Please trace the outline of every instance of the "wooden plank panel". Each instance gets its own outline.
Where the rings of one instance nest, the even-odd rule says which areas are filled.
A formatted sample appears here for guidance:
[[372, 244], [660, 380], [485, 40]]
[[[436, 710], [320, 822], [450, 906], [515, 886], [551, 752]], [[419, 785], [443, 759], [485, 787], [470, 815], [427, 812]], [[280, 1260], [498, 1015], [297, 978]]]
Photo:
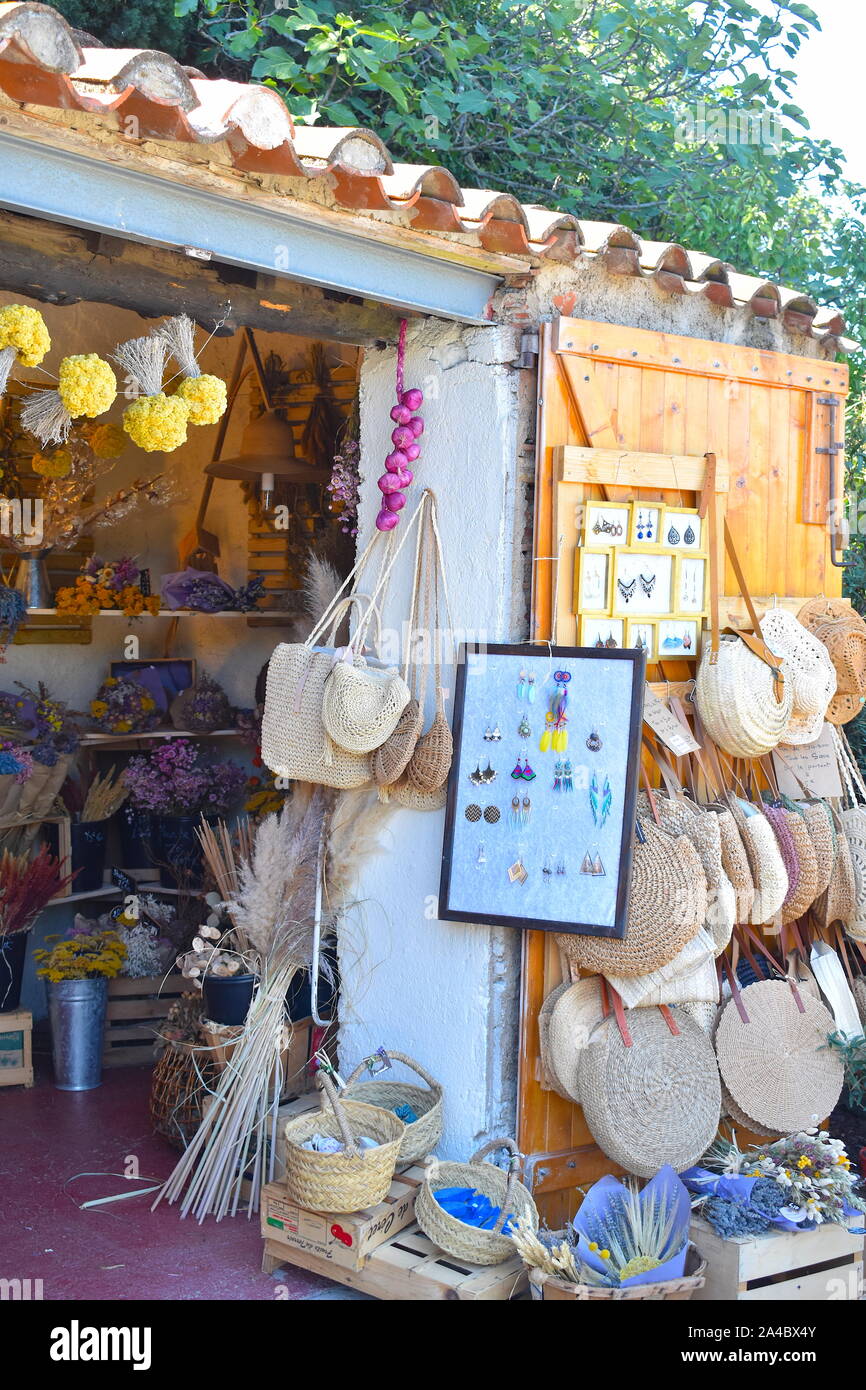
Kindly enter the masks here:
[[772, 531], [778, 533], [784, 527], [771, 525], [770, 498], [770, 419], [768, 390], [756, 385], [746, 388], [749, 393], [749, 451], [744, 454], [744, 481], [746, 501], [742, 514], [745, 525], [735, 537], [741, 562], [750, 591], [755, 589], [761, 581], [761, 576], [767, 576], [762, 585], [764, 592], [777, 592], [782, 585], [769, 576], [769, 550]]
[[616, 447], [617, 441], [612, 422], [611, 411], [595, 373], [595, 366], [570, 355], [559, 355], [556, 361], [570, 400], [582, 428], [587, 445], [602, 447]]
[[[686, 385], [688, 378], [675, 373], [664, 373], [664, 407], [662, 445], [663, 452], [674, 454], [682, 454], [686, 453], [685, 440], [686, 435], [685, 416]], [[706, 446], [699, 452], [703, 454], [706, 450]]]
[[[703, 455], [672, 454], [640, 451], [636, 452], [576, 446], [563, 446], [554, 450], [557, 475], [563, 483], [583, 483], [594, 486], [610, 485], [613, 479], [629, 492], [642, 488], [694, 493], [700, 491], [705, 477], [706, 463]], [[728, 479], [725, 467], [717, 464], [716, 492], [728, 491]], [[670, 500], [676, 504], [676, 495]]]
[[661, 374], [643, 371], [642, 376], [639, 430], [639, 449], [659, 453], [664, 452], [664, 414], [665, 410], [664, 389], [664, 378]]
[[691, 373], [720, 380], [759, 381], [782, 388], [797, 386], [804, 389], [847, 392], [849, 377], [848, 365], [822, 361], [812, 358], [630, 327], [562, 317], [554, 322], [554, 346], [557, 351], [580, 354], [599, 361], [627, 362], [652, 371]]

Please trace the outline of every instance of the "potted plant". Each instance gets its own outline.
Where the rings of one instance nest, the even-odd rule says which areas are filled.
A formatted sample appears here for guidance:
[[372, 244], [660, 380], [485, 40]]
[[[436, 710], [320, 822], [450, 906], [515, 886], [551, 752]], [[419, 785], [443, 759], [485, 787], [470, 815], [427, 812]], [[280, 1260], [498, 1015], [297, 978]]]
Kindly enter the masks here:
[[38, 916], [50, 900], [61, 892], [69, 882], [71, 875], [62, 875], [58, 860], [43, 846], [32, 859], [26, 854], [14, 855], [5, 850], [0, 860], [0, 1013], [13, 1011], [19, 1007], [21, 986], [28, 934]]
[[58, 1089], [72, 1091], [93, 1089], [101, 1084], [103, 1040], [107, 999], [107, 981], [120, 973], [125, 957], [125, 948], [117, 932], [111, 929], [94, 931], [86, 924], [84, 930], [73, 928], [69, 935], [46, 938], [46, 948], [33, 953], [40, 966], [37, 973], [48, 981], [48, 986], [55, 1085]]
[[86, 790], [81, 780], [68, 779], [62, 788], [62, 798], [72, 817], [70, 829], [72, 869], [75, 892], [91, 891], [102, 887], [106, 853], [109, 820], [122, 806], [127, 796], [127, 789], [122, 775], [113, 768], [106, 773], [93, 776]]
[[207, 757], [196, 743], [186, 738], [167, 741], [147, 754], [132, 757], [124, 774], [131, 804], [152, 814], [156, 820], [157, 857], [160, 861], [160, 882], [167, 887], [178, 887], [201, 877], [202, 853], [196, 830], [200, 816], [210, 820], [227, 815], [239, 801], [246, 784], [246, 772], [235, 761], [218, 762]]

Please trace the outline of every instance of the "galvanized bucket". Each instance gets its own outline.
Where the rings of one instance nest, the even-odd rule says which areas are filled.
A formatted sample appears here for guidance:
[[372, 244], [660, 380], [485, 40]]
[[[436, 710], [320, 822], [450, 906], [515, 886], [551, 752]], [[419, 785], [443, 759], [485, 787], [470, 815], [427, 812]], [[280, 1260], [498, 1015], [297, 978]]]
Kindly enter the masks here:
[[55, 1086], [60, 1090], [73, 1091], [93, 1089], [101, 1084], [104, 1025], [107, 1001], [107, 980], [103, 978], [61, 981], [49, 984], [49, 1003], [52, 1037]]

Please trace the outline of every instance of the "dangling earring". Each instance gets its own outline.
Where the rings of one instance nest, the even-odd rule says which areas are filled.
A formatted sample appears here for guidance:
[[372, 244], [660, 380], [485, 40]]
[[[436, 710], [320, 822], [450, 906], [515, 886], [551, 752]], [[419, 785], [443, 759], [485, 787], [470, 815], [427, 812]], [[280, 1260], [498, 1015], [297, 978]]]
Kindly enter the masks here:
[[520, 822], [520, 797], [514, 796], [511, 803], [510, 823], [514, 829], [519, 828]]
[[585, 741], [587, 749], [592, 752], [599, 752], [603, 745], [601, 739], [594, 726], [589, 736]]
[[535, 779], [536, 775], [528, 763], [528, 759], [524, 758], [524, 766], [522, 774], [523, 781], [531, 781]]
[[651, 542], [653, 538], [652, 523], [652, 512], [648, 510], [646, 524], [646, 538], [647, 542]]
[[531, 736], [531, 727], [525, 712], [518, 727], [518, 733], [520, 738], [527, 739]]
[[530, 673], [528, 677], [528, 682], [527, 699], [530, 704], [534, 703], [536, 695], [536, 678], [534, 673]]
[[522, 765], [522, 757], [518, 757], [515, 767], [510, 775], [513, 780], [518, 780], [522, 778], [523, 773], [521, 763]]
[[497, 773], [492, 767], [489, 760], [486, 769], [481, 773], [482, 780], [485, 784], [490, 783], [495, 780]]
[[683, 539], [686, 545], [690, 546], [694, 544], [696, 537], [691, 525], [689, 524], [684, 534]]
[[637, 538], [640, 542], [644, 537], [644, 525], [642, 512], [639, 511], [637, 526]]
[[531, 816], [531, 800], [527, 797], [524, 796], [521, 809], [521, 828], [525, 828], [529, 821]]
[[517, 687], [517, 698], [521, 700], [526, 699], [527, 687], [527, 674], [525, 670], [521, 669], [518, 680]]
[[491, 736], [491, 741], [497, 742], [501, 740], [502, 736], [498, 724], [494, 729]]
[[480, 764], [477, 764], [476, 768], [473, 772], [469, 774], [469, 780], [475, 785], [481, 785], [486, 780], [480, 769]]
[[476, 860], [476, 866], [480, 868], [485, 867], [487, 862], [486, 855], [483, 843], [479, 845]]
[[573, 770], [570, 760], [566, 760], [563, 767], [563, 789], [567, 792], [573, 792]]
[[542, 870], [544, 884], [549, 887], [552, 880], [552, 875], [553, 871], [550, 862], [549, 858], [546, 858]]
[[561, 760], [557, 760], [554, 769], [554, 778], [552, 790], [557, 791], [561, 789], [562, 784], [563, 766]]

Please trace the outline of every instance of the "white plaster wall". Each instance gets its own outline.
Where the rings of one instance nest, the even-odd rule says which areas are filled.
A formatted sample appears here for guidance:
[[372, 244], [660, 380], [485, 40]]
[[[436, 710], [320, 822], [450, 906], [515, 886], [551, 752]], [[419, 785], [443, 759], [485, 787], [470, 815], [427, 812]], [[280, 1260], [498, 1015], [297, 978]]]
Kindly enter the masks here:
[[[443, 1155], [467, 1156], [485, 1136], [513, 1132], [517, 1057], [517, 1007], [520, 938], [516, 931], [438, 921], [436, 914], [444, 814], [397, 810], [391, 822], [386, 852], [364, 865], [357, 892], [362, 904], [340, 930], [342, 982], [340, 1053], [344, 1069], [381, 1044], [415, 1056], [444, 1084], [447, 1100]], [[425, 485], [436, 492], [455, 627], [490, 641], [522, 637], [522, 592], [513, 561], [524, 531], [524, 506], [517, 476], [517, 374], [507, 363], [517, 355], [516, 331], [497, 328], [469, 330], [431, 321], [410, 335], [405, 385], [420, 385], [425, 392], [423, 450], [404, 517], [415, 507]], [[375, 484], [390, 446], [390, 408], [394, 402], [394, 352], [368, 353], [362, 373], [363, 496], [361, 546], [371, 536], [380, 496]], [[396, 628], [406, 619], [412, 557], [408, 544], [398, 563], [384, 613], [385, 627]], [[453, 671], [447, 671], [444, 683], [453, 689]]]

